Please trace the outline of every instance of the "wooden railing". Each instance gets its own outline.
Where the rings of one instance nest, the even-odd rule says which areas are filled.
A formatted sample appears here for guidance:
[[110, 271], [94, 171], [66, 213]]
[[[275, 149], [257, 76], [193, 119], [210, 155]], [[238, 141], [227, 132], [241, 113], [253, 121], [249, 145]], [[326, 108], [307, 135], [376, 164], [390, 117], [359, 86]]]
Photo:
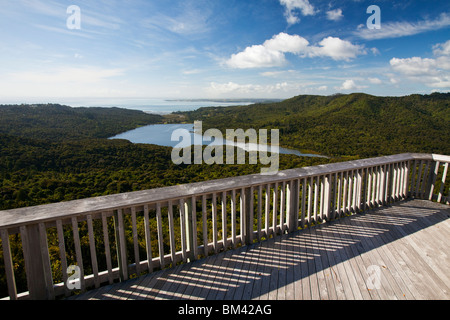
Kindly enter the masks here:
[[[124, 280], [180, 263], [191, 261], [216, 253], [331, 220], [413, 197], [449, 204], [448, 169], [450, 156], [423, 154], [401, 154], [389, 156], [280, 171], [274, 175], [251, 175], [114, 195], [4, 211], [0, 212], [0, 228], [4, 267], [7, 284], [8, 299], [53, 299], [73, 294], [70, 280], [75, 280], [79, 293], [106, 284]], [[11, 242], [17, 243], [14, 251], [21, 250], [26, 272], [26, 287], [17, 288], [17, 261], [12, 261]], [[69, 269], [70, 265], [76, 272], [72, 275]]]

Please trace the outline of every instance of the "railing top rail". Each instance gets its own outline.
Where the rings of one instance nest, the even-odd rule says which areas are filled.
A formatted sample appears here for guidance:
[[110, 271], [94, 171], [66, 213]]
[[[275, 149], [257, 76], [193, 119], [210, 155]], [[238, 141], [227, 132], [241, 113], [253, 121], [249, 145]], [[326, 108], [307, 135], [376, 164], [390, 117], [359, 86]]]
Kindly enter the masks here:
[[432, 159], [435, 161], [445, 162], [449, 163], [450, 161], [450, 156], [444, 155], [432, 154]]
[[142, 205], [189, 197], [226, 191], [264, 184], [286, 181], [320, 175], [336, 173], [363, 168], [411, 160], [428, 160], [446, 162], [450, 162], [450, 156], [429, 154], [405, 153], [401, 154], [365, 159], [285, 170], [272, 175], [257, 174], [193, 183], [134, 192], [117, 194], [98, 197], [16, 209], [0, 211], [0, 228], [17, 227], [26, 224], [65, 219], [73, 216], [91, 213], [112, 211], [116, 209]]

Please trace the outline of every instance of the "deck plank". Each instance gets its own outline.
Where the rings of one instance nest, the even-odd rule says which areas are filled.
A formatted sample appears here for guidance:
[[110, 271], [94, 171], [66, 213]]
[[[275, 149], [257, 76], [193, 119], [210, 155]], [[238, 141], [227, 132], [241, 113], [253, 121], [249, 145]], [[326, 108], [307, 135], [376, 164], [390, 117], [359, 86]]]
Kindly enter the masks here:
[[[447, 272], [450, 261], [448, 250], [448, 240], [450, 236], [450, 207], [422, 200], [410, 200], [387, 207], [382, 207], [301, 230], [290, 234], [278, 235], [261, 242], [220, 253], [189, 263], [158, 271], [120, 283], [110, 284], [82, 294], [70, 297], [68, 299], [174, 299], [265, 300], [278, 299], [282, 300], [355, 299], [359, 300], [382, 299], [390, 300], [399, 299], [437, 299], [448, 300], [450, 296], [450, 277]], [[381, 273], [380, 287], [372, 287], [374, 270]]]

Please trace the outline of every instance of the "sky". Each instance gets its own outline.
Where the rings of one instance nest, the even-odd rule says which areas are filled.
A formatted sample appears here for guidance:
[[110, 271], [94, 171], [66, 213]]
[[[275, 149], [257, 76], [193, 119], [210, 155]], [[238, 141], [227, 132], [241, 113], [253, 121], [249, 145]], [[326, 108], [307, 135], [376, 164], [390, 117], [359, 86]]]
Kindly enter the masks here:
[[378, 1], [350, 0], [346, 1], [322, 0], [126, 0], [0, 0], [0, 103], [63, 102], [72, 99], [144, 99], [151, 98], [184, 99], [269, 98], [284, 99], [303, 94], [329, 95], [336, 93], [362, 92], [379, 96], [399, 96], [417, 93], [448, 92], [450, 88], [450, 2], [446, 0], [392, 0]]

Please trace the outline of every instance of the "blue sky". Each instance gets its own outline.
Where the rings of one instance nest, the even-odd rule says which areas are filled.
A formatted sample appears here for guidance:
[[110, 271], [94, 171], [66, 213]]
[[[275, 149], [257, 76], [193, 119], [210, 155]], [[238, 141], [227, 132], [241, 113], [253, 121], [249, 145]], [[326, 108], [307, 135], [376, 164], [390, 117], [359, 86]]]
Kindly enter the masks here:
[[[427, 94], [436, 91], [448, 92], [450, 88], [450, 2], [446, 0], [359, 1], [307, 0], [186, 0], [180, 1], [116, 0], [2, 0], [0, 12], [0, 103], [41, 101], [62, 102], [72, 99], [122, 98], [287, 98], [302, 94], [328, 95], [338, 92], [344, 93], [361, 92], [383, 96], [407, 95], [414, 93]], [[371, 15], [366, 9], [371, 5], [378, 5], [381, 13], [381, 29], [369, 29], [366, 22]], [[80, 10], [79, 21], [68, 8], [75, 4]]]

